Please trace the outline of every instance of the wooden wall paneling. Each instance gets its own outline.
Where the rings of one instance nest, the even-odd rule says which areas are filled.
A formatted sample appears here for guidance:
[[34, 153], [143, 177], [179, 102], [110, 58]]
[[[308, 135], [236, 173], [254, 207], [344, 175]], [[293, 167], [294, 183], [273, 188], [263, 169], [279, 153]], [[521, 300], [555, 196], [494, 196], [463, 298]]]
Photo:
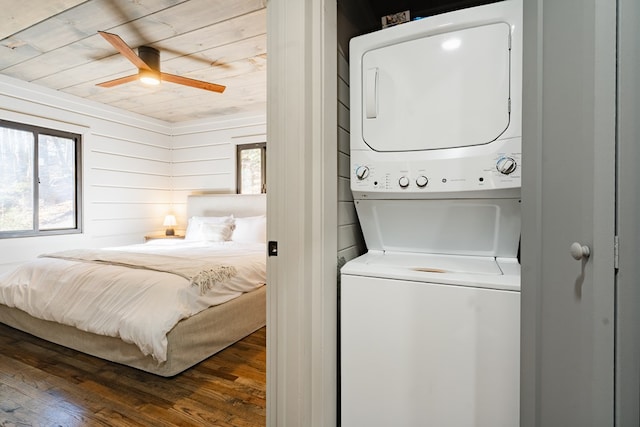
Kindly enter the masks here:
[[169, 162], [171, 155], [171, 140], [169, 136], [143, 130], [111, 124], [105, 124], [108, 129], [109, 133], [100, 133], [100, 126], [94, 126], [91, 130], [91, 134], [93, 141], [93, 148], [108, 152], [133, 154], [139, 157]]
[[155, 203], [160, 200], [170, 201], [169, 192], [163, 189], [141, 188], [126, 188], [119, 186], [115, 186], [105, 183], [92, 184], [87, 191], [93, 193], [93, 204], [110, 203], [145, 203], [150, 204]]
[[344, 129], [339, 127], [338, 130], [338, 148], [340, 153], [343, 153], [348, 155], [350, 151], [350, 136], [349, 132]]
[[172, 125], [172, 134], [175, 147], [185, 146], [192, 137], [210, 133], [212, 137], [215, 136], [219, 142], [234, 136], [241, 135], [254, 134], [259, 132], [266, 133], [266, 117], [264, 112], [260, 114], [245, 114], [233, 116], [224, 116], [217, 120], [196, 120], [189, 122], [179, 123]]
[[249, 134], [232, 138], [232, 143], [233, 141], [234, 146], [240, 145], [266, 142], [266, 133], [259, 133], [257, 134]]
[[340, 201], [338, 204], [338, 210], [339, 226], [345, 226], [357, 224], [358, 220], [357, 215], [353, 201]]
[[339, 49], [338, 56], [338, 152], [338, 255], [341, 262], [345, 262], [362, 254], [365, 250], [362, 234], [357, 217], [350, 188], [350, 146], [349, 142], [350, 118], [349, 107], [350, 103], [349, 90], [349, 72], [348, 63], [343, 53]]
[[350, 186], [350, 180], [346, 178], [339, 176], [338, 181], [338, 192], [339, 202], [349, 202], [353, 203], [353, 198]]
[[217, 159], [205, 159], [193, 161], [174, 163], [172, 175], [173, 178], [185, 178], [193, 176], [220, 175], [225, 174], [232, 174], [234, 169], [231, 163], [235, 160], [230, 156], [225, 156]]
[[148, 173], [137, 171], [132, 171], [124, 169], [110, 169], [93, 167], [92, 180], [95, 183], [107, 183], [115, 187], [126, 188], [169, 190], [171, 189], [171, 178], [168, 174]]
[[338, 151], [338, 169], [340, 177], [350, 179], [350, 157], [348, 154]]
[[174, 189], [179, 190], [195, 192], [221, 192], [226, 193], [233, 192], [235, 185], [235, 178], [229, 173], [223, 173], [219, 174], [211, 174], [204, 176], [178, 177], [174, 177]]
[[[338, 81], [338, 100], [345, 108], [350, 109], [350, 91], [349, 84], [341, 77]], [[348, 124], [347, 127], [348, 130]]]
[[346, 225], [342, 225], [338, 227], [338, 243], [340, 250], [346, 253], [352, 253], [352, 250], [356, 250], [357, 254], [356, 256], [361, 254], [359, 249], [359, 245], [362, 244], [362, 240], [360, 228], [357, 223], [354, 223]]
[[234, 145], [249, 138], [249, 141], [254, 141], [250, 138], [256, 138], [264, 141], [266, 137], [265, 125], [253, 125], [226, 129], [222, 129], [213, 131], [195, 132], [190, 135], [173, 136], [174, 143], [173, 148], [178, 153], [183, 150], [189, 150], [200, 146], [217, 145]]
[[227, 160], [235, 154], [232, 152], [234, 147], [232, 145], [229, 141], [219, 142], [211, 142], [201, 141], [200, 145], [193, 145], [188, 148], [174, 148], [172, 151], [172, 162], [176, 164], [192, 162], [204, 161]]
[[[148, 220], [150, 224], [157, 228], [161, 227], [165, 216], [168, 212], [166, 211], [165, 206], [160, 206], [153, 202], [138, 202], [134, 203], [114, 202], [100, 203], [93, 217], [92, 221], [113, 221], [137, 219], [141, 219]], [[146, 209], [142, 215], [141, 207], [148, 207], [151, 209]]]
[[340, 128], [344, 129], [348, 134], [350, 131], [350, 111], [348, 107], [344, 104], [340, 103], [338, 106], [338, 119]]

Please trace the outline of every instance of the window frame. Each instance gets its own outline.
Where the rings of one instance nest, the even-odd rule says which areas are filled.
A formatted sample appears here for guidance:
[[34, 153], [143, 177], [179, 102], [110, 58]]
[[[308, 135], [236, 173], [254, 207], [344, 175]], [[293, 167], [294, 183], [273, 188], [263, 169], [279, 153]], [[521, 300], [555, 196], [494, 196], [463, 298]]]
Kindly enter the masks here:
[[[9, 121], [0, 119], [0, 127], [8, 128], [32, 133], [34, 138], [33, 156], [33, 228], [29, 230], [16, 230], [4, 231], [0, 230], [0, 239], [27, 237], [56, 235], [79, 234], [83, 232], [83, 219], [82, 206], [83, 194], [82, 190], [83, 186], [82, 161], [82, 134], [39, 126], [16, 122]], [[39, 196], [40, 192], [39, 183], [40, 170], [39, 169], [39, 134], [69, 139], [74, 141], [75, 193], [74, 205], [75, 227], [71, 228], [48, 229], [44, 230], [39, 230], [39, 214], [40, 209]]]
[[241, 164], [241, 152], [244, 150], [258, 149], [257, 148], [261, 149], [261, 193], [266, 193], [267, 189], [266, 185], [266, 142], [261, 142], [257, 143], [240, 144], [236, 145], [236, 193], [241, 194], [242, 171]]

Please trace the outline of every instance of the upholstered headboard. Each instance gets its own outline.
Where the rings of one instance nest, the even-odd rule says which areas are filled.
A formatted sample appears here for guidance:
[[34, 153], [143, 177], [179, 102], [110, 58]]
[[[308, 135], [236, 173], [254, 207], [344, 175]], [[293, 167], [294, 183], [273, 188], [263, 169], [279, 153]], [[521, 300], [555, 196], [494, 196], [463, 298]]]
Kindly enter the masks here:
[[202, 194], [200, 195], [189, 195], [187, 199], [187, 217], [198, 216], [216, 216], [233, 215], [238, 218], [262, 215], [266, 215], [266, 194]]

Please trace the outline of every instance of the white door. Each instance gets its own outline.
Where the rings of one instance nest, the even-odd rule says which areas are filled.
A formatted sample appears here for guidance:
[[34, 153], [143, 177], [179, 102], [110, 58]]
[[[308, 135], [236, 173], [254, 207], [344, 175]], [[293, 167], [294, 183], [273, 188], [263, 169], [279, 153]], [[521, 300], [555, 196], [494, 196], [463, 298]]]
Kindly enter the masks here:
[[[521, 426], [605, 427], [614, 425], [614, 374], [615, 274], [614, 259], [615, 201], [616, 39], [616, 2], [593, 0], [536, 0], [524, 2], [524, 49], [523, 142], [523, 186], [522, 281]], [[569, 250], [574, 242], [590, 249], [590, 256], [576, 261]]]

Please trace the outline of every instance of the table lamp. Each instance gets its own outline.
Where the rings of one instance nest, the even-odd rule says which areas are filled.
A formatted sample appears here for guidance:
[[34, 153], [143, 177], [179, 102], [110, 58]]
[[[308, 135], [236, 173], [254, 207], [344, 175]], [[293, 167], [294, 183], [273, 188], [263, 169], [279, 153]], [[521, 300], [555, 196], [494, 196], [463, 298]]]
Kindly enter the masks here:
[[165, 227], [169, 227], [166, 230], [165, 234], [168, 236], [173, 236], [175, 233], [173, 227], [177, 224], [176, 219], [174, 215], [166, 215], [163, 224]]

